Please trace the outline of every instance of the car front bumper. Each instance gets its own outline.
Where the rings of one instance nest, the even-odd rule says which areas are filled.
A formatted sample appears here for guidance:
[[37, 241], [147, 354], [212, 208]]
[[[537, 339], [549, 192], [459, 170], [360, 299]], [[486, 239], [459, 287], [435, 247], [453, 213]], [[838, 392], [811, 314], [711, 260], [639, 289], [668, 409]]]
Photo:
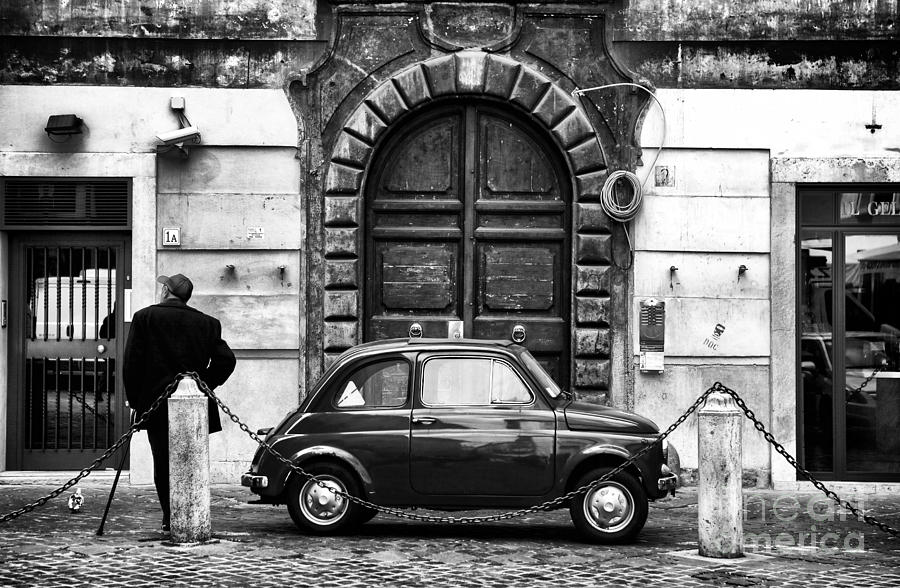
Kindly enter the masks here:
[[241, 485], [250, 488], [253, 490], [267, 488], [269, 484], [268, 476], [256, 475], [249, 472], [241, 475]]
[[657, 481], [658, 490], [663, 494], [669, 492], [673, 496], [675, 495], [677, 484], [677, 478], [676, 474], [672, 473], [666, 465], [662, 465], [661, 470], [661, 474]]

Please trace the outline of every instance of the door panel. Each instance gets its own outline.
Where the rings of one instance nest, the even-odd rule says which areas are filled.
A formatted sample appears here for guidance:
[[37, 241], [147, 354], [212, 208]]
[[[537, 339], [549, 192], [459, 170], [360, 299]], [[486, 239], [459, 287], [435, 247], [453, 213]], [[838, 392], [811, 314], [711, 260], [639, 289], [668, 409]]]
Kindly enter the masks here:
[[471, 408], [464, 411], [457, 408], [433, 409], [416, 409], [413, 414], [410, 456], [411, 483], [415, 491], [424, 494], [470, 496], [474, 495], [539, 496], [549, 491], [553, 482], [553, 464], [555, 436], [555, 421], [552, 411], [501, 407], [488, 407], [483, 409]]
[[479, 117], [481, 151], [480, 155], [485, 171], [481, 176], [481, 188], [479, 196], [482, 199], [498, 199], [559, 200], [560, 196], [554, 171], [550, 166], [545, 155], [534, 141], [508, 121], [489, 115]]
[[537, 133], [508, 114], [492, 107], [458, 105], [434, 111], [388, 142], [376, 161], [367, 203], [367, 261], [366, 340], [407, 336], [411, 324], [420, 323], [425, 337], [447, 337], [447, 321], [463, 321], [465, 337], [509, 339], [515, 325], [522, 325], [526, 331], [525, 344], [563, 385], [568, 387], [569, 339], [569, 212], [564, 171]]
[[459, 112], [428, 122], [407, 135], [398, 147], [391, 160], [391, 165], [376, 196], [377, 199], [400, 198], [426, 199], [430, 198], [454, 196], [458, 194], [459, 140], [461, 120]]
[[458, 262], [458, 246], [454, 244], [424, 243], [420, 245], [385, 242], [380, 244], [384, 248], [375, 254], [381, 253], [382, 287], [381, 298], [385, 309], [394, 310], [410, 309], [425, 311], [446, 311], [456, 306], [455, 294], [451, 285], [455, 281]]
[[77, 235], [48, 235], [14, 239], [10, 281], [17, 286], [11, 306], [12, 326], [16, 345], [11, 386], [11, 468], [29, 470], [81, 468], [104, 452], [121, 434], [125, 410], [119, 382], [118, 358], [122, 350], [122, 316], [117, 310], [123, 291], [126, 242], [124, 238], [92, 237]]
[[[410, 440], [410, 479], [413, 490], [421, 494], [465, 496], [483, 495], [502, 496], [541, 496], [553, 487], [554, 471], [556, 416], [550, 408], [546, 407], [508, 363], [489, 356], [457, 356], [450, 357], [435, 356], [423, 362], [420, 392], [412, 413]], [[508, 399], [521, 404], [503, 404], [502, 380], [491, 372], [499, 367], [506, 371], [512, 380], [504, 383], [516, 385], [526, 393], [522, 398]]]

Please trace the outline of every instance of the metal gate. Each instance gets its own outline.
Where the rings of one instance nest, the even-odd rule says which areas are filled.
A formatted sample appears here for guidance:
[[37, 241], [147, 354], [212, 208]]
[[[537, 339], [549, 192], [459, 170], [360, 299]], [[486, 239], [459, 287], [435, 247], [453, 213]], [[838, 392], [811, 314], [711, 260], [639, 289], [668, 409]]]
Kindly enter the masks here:
[[100, 455], [121, 433], [125, 409], [121, 391], [119, 360], [123, 348], [121, 303], [124, 290], [123, 282], [127, 237], [45, 233], [14, 238], [11, 269], [13, 292], [10, 306], [14, 340], [11, 386], [11, 469], [35, 470], [78, 468]]

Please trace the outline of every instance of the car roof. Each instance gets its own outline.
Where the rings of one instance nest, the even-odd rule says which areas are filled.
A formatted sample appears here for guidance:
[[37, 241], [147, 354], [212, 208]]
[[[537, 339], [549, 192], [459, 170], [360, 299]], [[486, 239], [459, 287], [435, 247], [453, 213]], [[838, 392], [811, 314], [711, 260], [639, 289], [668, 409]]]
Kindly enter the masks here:
[[395, 338], [359, 344], [344, 352], [343, 358], [347, 359], [358, 354], [410, 350], [488, 350], [500, 348], [519, 348], [514, 342], [507, 340], [463, 339], [428, 338]]

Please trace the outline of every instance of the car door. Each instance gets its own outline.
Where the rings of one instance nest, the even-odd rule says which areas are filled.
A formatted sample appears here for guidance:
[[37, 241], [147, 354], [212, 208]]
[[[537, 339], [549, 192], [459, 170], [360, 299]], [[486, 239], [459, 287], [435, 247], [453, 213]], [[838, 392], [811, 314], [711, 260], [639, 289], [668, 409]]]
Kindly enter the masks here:
[[344, 455], [349, 455], [371, 478], [373, 488], [377, 496], [395, 497], [402, 493], [408, 493], [408, 460], [411, 405], [410, 396], [412, 364], [408, 358], [399, 355], [374, 358], [363, 358], [348, 366], [337, 375], [298, 428], [307, 438], [307, 446], [333, 447]]
[[511, 359], [490, 355], [452, 355], [430, 354], [421, 359], [417, 377], [416, 396], [411, 421], [410, 474], [413, 491], [428, 495], [448, 495], [539, 496], [551, 491], [554, 478], [556, 421], [554, 412], [528, 383]]

